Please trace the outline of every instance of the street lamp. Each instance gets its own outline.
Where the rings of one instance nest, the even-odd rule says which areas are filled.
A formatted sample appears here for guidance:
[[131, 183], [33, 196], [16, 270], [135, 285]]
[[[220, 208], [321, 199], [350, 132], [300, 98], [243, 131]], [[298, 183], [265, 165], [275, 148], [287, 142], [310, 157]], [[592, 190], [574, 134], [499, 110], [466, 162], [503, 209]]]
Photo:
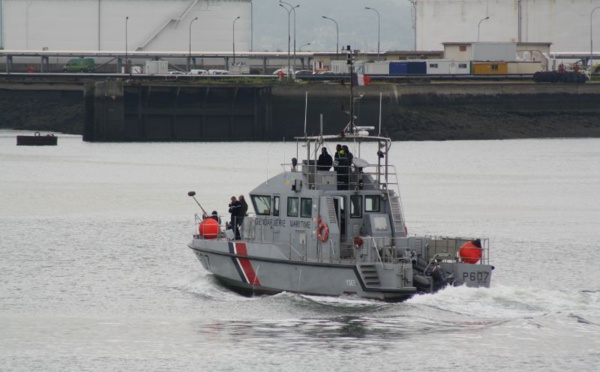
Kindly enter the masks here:
[[127, 15], [125, 18], [125, 72], [127, 72], [128, 56], [128, 21], [129, 17]]
[[590, 17], [590, 72], [593, 67], [593, 44], [592, 21], [594, 12], [598, 9], [600, 9], [600, 7], [596, 7], [592, 9]]
[[[290, 71], [291, 67], [290, 62], [290, 46], [291, 42], [290, 29], [290, 20], [291, 12], [294, 11], [294, 20], [295, 18], [295, 8], [297, 8], [301, 5], [292, 6], [289, 4], [284, 2], [280, 2], [278, 5], [288, 12], [288, 71], [287, 76], [290, 77]], [[295, 57], [295, 34], [294, 36], [294, 59]], [[294, 28], [295, 26], [295, 20], [294, 22]], [[287, 7], [289, 6], [290, 8]]]
[[490, 17], [488, 16], [484, 18], [479, 21], [478, 26], [477, 40], [479, 43], [480, 37], [480, 26], [482, 22], [489, 19]]
[[336, 57], [338, 56], [339, 50], [339, 32], [338, 23], [332, 18], [324, 16], [322, 16], [322, 18], [330, 20], [334, 22], [336, 27]]
[[310, 41], [309, 43], [304, 44], [300, 46], [299, 46], [298, 50], [301, 52], [303, 47], [310, 45], [311, 45]]
[[191, 31], [193, 22], [199, 19], [196, 17], [190, 21], [189, 26], [189, 50], [188, 63], [187, 70], [190, 71], [191, 63], [191, 41], [192, 33]]
[[235, 65], [235, 24], [237, 20], [241, 18], [239, 15], [238, 17], [234, 19], [232, 27], [233, 31], [233, 65]]
[[[295, 66], [296, 56], [296, 13], [295, 9], [301, 6], [299, 5], [293, 6], [290, 4], [284, 1], [280, 1], [282, 0], [278, 1], [282, 4], [284, 4], [290, 7], [293, 12], [294, 16], [294, 33], [293, 31], [294, 36], [294, 40], [293, 44], [294, 48], [294, 59], [293, 57], [294, 64]], [[289, 33], [288, 35], [288, 40], [289, 38]], [[289, 18], [288, 21], [289, 23]]]
[[366, 10], [371, 10], [375, 12], [376, 12], [378, 19], [378, 35], [377, 52], [377, 58], [379, 61], [380, 55], [380, 14], [376, 9], [369, 7], [365, 7]]

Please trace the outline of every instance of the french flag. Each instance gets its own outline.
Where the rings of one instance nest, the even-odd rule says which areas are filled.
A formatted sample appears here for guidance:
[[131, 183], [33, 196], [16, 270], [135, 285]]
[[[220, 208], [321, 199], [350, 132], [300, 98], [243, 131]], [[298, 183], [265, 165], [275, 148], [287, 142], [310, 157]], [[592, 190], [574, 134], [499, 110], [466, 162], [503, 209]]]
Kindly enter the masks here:
[[371, 81], [371, 79], [369, 76], [362, 74], [353, 74], [352, 76], [354, 85], [363, 86], [369, 85]]

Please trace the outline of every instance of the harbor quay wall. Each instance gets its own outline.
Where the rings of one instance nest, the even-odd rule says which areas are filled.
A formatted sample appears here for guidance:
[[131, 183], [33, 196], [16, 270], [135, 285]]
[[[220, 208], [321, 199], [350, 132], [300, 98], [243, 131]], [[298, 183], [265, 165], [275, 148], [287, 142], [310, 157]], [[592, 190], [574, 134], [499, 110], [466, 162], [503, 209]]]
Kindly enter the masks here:
[[[348, 123], [350, 106], [349, 85], [337, 82], [301, 83], [282, 82], [261, 84], [241, 82], [221, 82], [217, 84], [181, 82], [159, 82], [116, 80], [90, 81], [78, 84], [40, 82], [0, 84], [0, 128], [82, 134], [85, 141], [272, 141], [289, 140], [297, 136], [319, 134], [322, 129], [325, 134], [340, 133]], [[354, 87], [353, 111], [357, 125], [375, 127], [374, 133], [380, 132], [396, 140], [446, 140], [571, 137], [600, 137], [600, 84], [594, 82], [583, 84], [548, 84], [495, 82], [457, 83], [436, 83], [373, 84], [369, 86]]]

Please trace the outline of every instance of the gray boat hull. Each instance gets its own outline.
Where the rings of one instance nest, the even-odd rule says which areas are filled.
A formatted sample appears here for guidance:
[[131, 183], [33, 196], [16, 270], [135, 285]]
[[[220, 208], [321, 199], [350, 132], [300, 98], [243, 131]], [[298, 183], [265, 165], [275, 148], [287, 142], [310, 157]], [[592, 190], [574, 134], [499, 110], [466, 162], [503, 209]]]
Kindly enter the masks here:
[[[370, 274], [362, 263], [349, 260], [337, 263], [291, 260], [285, 257], [285, 252], [275, 245], [250, 243], [238, 241], [194, 239], [189, 245], [205, 269], [213, 274], [225, 286], [246, 295], [272, 294], [286, 292], [310, 295], [333, 296], [350, 296], [387, 301], [404, 301], [420, 291], [431, 292], [431, 290], [421, 290], [412, 285], [414, 274], [411, 262], [381, 263], [370, 266]], [[457, 283], [475, 286], [489, 286], [492, 267], [487, 265], [456, 264], [445, 268], [446, 271], [462, 279]], [[422, 288], [435, 287], [430, 283], [426, 282]]]

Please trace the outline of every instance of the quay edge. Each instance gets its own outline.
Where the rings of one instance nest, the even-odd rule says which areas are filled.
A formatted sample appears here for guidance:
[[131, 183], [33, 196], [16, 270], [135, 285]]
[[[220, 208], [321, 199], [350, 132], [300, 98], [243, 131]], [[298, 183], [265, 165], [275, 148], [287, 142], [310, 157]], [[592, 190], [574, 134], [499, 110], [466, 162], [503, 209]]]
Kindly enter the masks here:
[[[83, 135], [86, 141], [278, 141], [304, 134], [305, 101], [308, 100], [306, 134], [318, 134], [321, 114], [326, 132], [341, 130], [348, 121], [348, 86], [338, 82], [293, 84], [285, 82], [257, 84], [235, 82], [212, 84], [181, 82], [154, 82], [113, 80], [57, 83], [38, 79], [19, 83], [0, 81], [0, 128], [51, 131]], [[526, 82], [501, 82], [469, 83], [447, 82], [441, 83], [376, 84], [356, 88], [355, 110], [359, 125], [377, 126], [381, 99], [382, 132], [396, 140], [438, 140], [572, 137], [600, 137], [600, 84], [594, 82], [583, 84], [538, 84]]]

